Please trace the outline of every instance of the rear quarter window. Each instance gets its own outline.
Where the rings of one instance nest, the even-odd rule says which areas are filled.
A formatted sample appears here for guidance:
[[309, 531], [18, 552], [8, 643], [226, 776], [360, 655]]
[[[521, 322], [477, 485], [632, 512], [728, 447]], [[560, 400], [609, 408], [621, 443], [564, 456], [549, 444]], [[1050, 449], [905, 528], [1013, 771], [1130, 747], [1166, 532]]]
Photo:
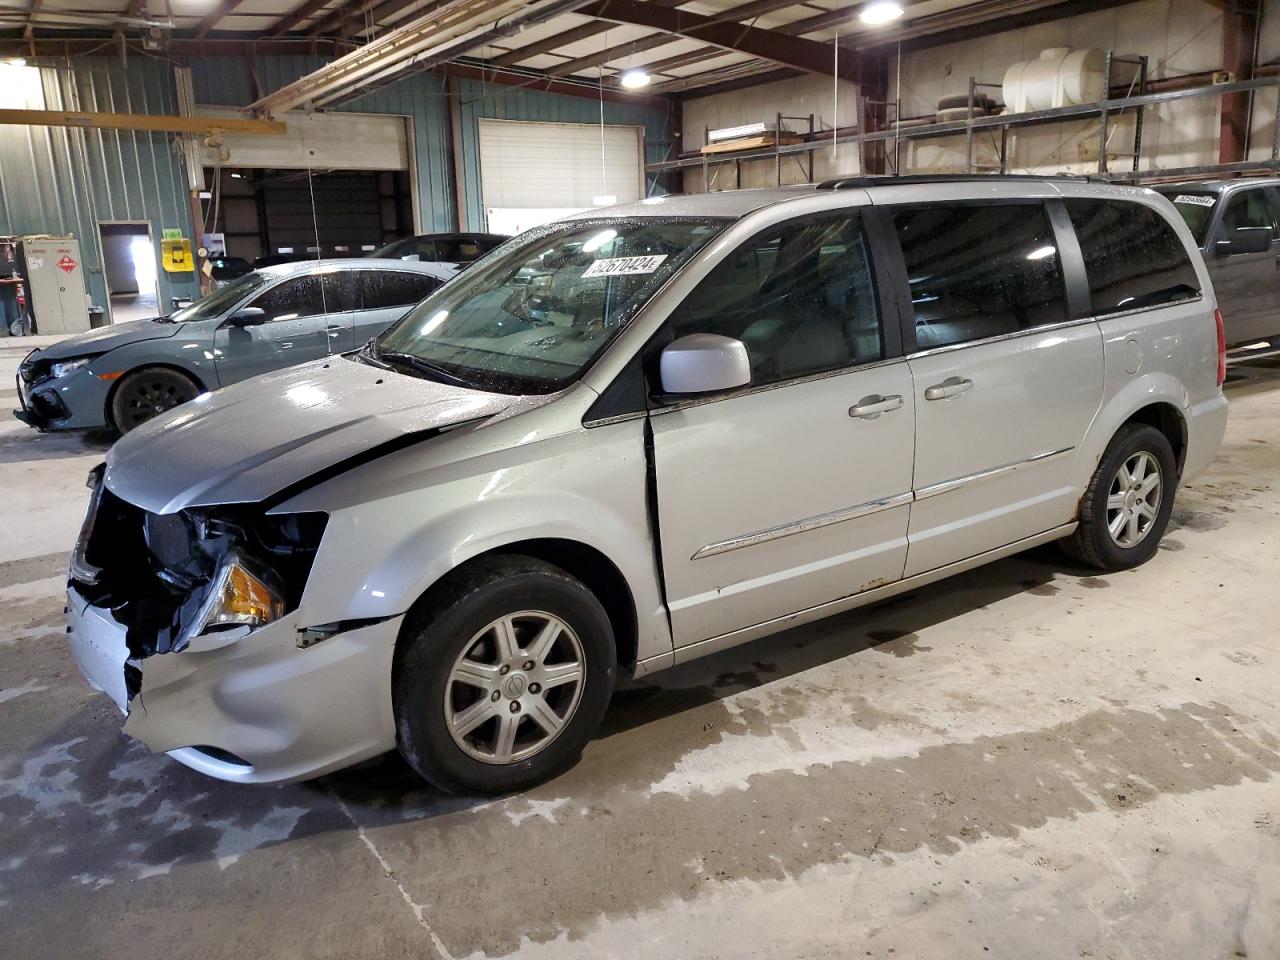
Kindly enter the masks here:
[[1065, 204], [1083, 254], [1094, 316], [1172, 303], [1198, 297], [1201, 293], [1199, 279], [1185, 246], [1169, 222], [1156, 210], [1143, 204], [1117, 200], [1074, 199], [1066, 199]]

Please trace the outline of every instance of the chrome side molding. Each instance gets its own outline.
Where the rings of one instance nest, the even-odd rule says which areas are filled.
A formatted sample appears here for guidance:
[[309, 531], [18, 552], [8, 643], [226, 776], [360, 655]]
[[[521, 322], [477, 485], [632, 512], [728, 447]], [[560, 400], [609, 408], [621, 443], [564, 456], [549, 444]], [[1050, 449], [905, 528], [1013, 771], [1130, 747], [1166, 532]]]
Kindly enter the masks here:
[[695, 560], [724, 553], [866, 516], [909, 503], [914, 499], [912, 492], [900, 494], [867, 502], [862, 504], [736, 537], [700, 548], [690, 559]]
[[921, 489], [871, 501], [855, 506], [746, 534], [704, 546], [692, 555], [691, 560], [698, 560], [874, 514], [882, 511], [956, 490], [971, 483], [1009, 474], [1030, 465], [1038, 464], [1073, 452], [1075, 447], [1071, 446], [1035, 455], [1023, 460], [934, 484]]
[[1028, 466], [1063, 456], [1074, 451], [1075, 447], [1071, 446], [1038, 454], [1023, 460], [933, 484], [915, 491], [914, 500], [921, 500], [949, 492], [972, 483], [1008, 474]]

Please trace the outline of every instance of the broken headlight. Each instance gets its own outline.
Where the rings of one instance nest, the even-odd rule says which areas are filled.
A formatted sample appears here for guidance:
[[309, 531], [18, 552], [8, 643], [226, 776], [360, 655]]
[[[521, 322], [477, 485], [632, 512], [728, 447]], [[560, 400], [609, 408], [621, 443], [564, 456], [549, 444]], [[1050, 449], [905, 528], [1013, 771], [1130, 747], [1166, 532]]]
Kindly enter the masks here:
[[223, 562], [214, 578], [207, 600], [192, 625], [191, 636], [198, 636], [214, 628], [240, 626], [259, 627], [278, 619], [285, 613], [285, 603], [280, 591], [268, 583], [269, 576], [256, 574], [237, 556], [232, 555]]

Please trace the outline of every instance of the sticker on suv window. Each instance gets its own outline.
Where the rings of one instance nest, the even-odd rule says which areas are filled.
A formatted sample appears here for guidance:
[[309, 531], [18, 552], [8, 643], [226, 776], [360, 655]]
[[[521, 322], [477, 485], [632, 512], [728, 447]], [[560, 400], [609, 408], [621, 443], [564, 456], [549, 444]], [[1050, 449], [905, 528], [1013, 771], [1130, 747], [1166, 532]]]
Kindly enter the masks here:
[[598, 259], [582, 274], [582, 278], [652, 274], [667, 259], [667, 255], [653, 255], [629, 257]]
[[1174, 203], [1182, 203], [1208, 207], [1212, 207], [1216, 202], [1216, 196], [1210, 195], [1179, 195], [1174, 198]]

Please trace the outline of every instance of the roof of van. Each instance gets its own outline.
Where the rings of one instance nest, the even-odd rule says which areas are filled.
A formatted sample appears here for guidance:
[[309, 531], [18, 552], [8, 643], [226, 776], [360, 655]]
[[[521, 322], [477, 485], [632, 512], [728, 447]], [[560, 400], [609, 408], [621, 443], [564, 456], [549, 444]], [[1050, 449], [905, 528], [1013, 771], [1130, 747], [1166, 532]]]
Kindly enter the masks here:
[[1025, 186], [1029, 189], [1063, 183], [1096, 185], [1100, 190], [1120, 192], [1119, 186], [1088, 177], [993, 175], [908, 175], [910, 176], [851, 177], [819, 183], [772, 189], [749, 189], [654, 197], [637, 202], [608, 207], [585, 210], [565, 218], [562, 222], [587, 219], [666, 216], [681, 217], [720, 217], [737, 219], [769, 205], [811, 196], [821, 192], [834, 192], [843, 190], [915, 187], [936, 189], [939, 185], [989, 182]]
[[1189, 181], [1156, 184], [1151, 187], [1160, 193], [1181, 192], [1222, 193], [1234, 188], [1249, 186], [1280, 186], [1280, 178], [1264, 177], [1251, 177], [1225, 180], [1211, 180]]

